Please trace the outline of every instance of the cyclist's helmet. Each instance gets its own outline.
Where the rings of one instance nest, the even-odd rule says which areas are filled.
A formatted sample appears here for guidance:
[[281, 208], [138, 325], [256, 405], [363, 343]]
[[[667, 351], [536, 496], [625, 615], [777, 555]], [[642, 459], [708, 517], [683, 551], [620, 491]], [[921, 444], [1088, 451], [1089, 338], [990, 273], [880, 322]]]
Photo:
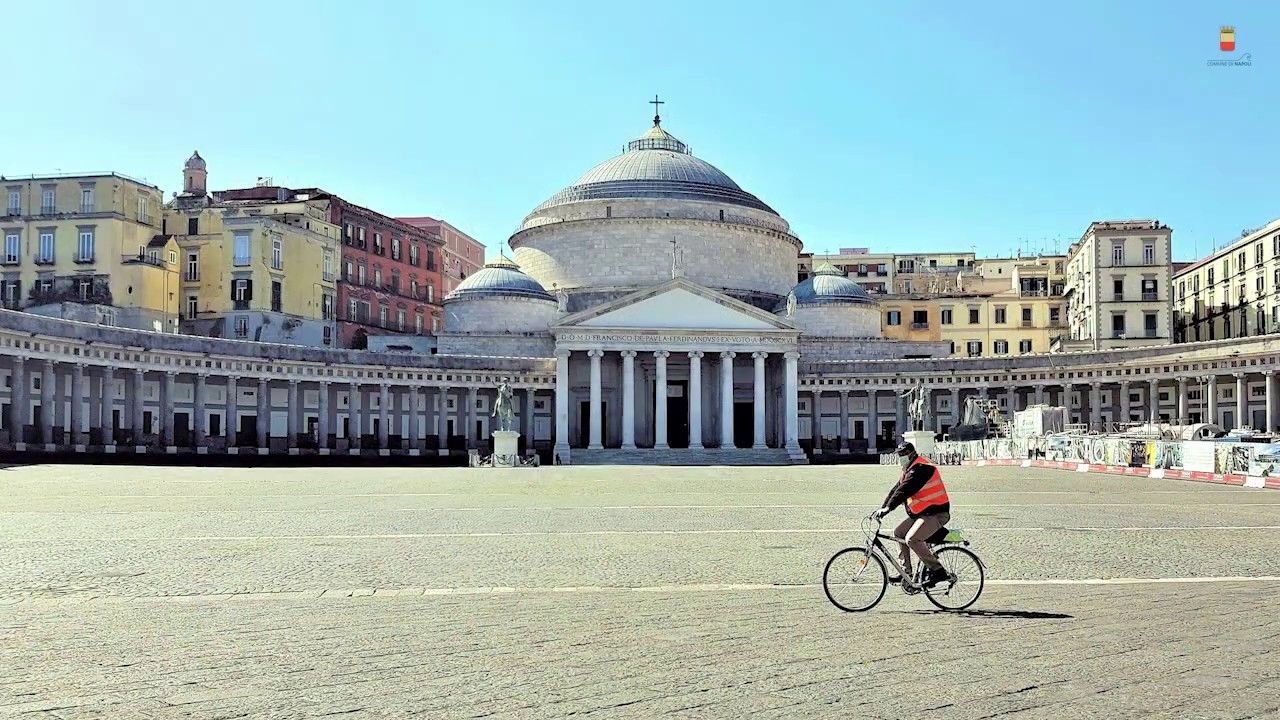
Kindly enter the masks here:
[[904, 441], [898, 445], [895, 451], [898, 456], [906, 456], [916, 454], [916, 449], [912, 443]]

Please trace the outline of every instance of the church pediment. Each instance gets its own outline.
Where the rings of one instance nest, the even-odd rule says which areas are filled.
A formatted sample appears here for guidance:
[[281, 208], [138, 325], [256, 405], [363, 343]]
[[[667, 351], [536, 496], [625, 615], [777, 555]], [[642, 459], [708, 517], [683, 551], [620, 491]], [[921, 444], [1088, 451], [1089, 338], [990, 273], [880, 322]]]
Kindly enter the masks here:
[[566, 329], [638, 329], [777, 332], [795, 332], [794, 328], [771, 314], [725, 295], [683, 279], [677, 279], [656, 287], [640, 291], [567, 317], [556, 327]]

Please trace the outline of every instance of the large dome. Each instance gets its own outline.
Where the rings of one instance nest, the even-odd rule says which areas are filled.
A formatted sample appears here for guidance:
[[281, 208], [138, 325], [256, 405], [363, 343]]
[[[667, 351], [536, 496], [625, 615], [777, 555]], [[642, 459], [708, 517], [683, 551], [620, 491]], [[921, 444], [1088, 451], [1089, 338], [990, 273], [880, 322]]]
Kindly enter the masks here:
[[516, 264], [504, 258], [488, 262], [483, 268], [469, 276], [445, 297], [445, 301], [483, 297], [525, 297], [546, 300], [554, 300], [550, 294], [534, 279], [522, 272]]
[[836, 303], [875, 303], [861, 285], [841, 274], [835, 267], [828, 263], [822, 263], [815, 268], [812, 276], [798, 284], [792, 291], [797, 305], [814, 305]]
[[625, 152], [601, 163], [587, 172], [571, 185], [557, 193], [535, 209], [534, 213], [553, 207], [586, 200], [661, 198], [696, 200], [737, 205], [776, 214], [774, 210], [750, 193], [743, 190], [727, 175], [709, 163], [693, 156], [686, 145], [656, 124], [644, 135], [628, 144]]

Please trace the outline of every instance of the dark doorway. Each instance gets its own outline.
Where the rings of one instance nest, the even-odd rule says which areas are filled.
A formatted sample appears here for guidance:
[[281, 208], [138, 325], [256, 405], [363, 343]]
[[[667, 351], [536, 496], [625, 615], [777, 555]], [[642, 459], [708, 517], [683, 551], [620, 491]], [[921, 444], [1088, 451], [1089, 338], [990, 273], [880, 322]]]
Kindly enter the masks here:
[[190, 417], [188, 413], [175, 413], [174, 418], [174, 438], [170, 441], [173, 445], [181, 447], [189, 446], [191, 442]]
[[309, 439], [312, 446], [317, 446], [319, 441], [318, 428], [318, 417], [308, 416], [306, 419], [306, 428], [305, 435], [307, 439]]
[[690, 444], [689, 432], [688, 391], [687, 382], [668, 382], [667, 403], [667, 443], [670, 448], [687, 448]]
[[257, 418], [253, 415], [247, 415], [241, 414], [239, 417], [239, 431], [237, 435], [237, 445], [244, 447], [251, 447], [256, 445], [257, 441], [257, 428], [256, 430]]
[[751, 448], [754, 440], [754, 402], [735, 402], [733, 408], [734, 446], [738, 448]]
[[143, 426], [142, 430], [143, 434], [153, 434], [153, 417], [151, 411], [144, 411], [143, 416]]
[[209, 420], [209, 428], [208, 433], [209, 437], [220, 437], [223, 435], [222, 422], [222, 416], [217, 414], [211, 414]]
[[[579, 447], [585, 448], [589, 446], [590, 434], [590, 401], [582, 401], [580, 405], [579, 430]], [[601, 443], [603, 447], [605, 440], [608, 436], [608, 420], [607, 403], [601, 400]]]

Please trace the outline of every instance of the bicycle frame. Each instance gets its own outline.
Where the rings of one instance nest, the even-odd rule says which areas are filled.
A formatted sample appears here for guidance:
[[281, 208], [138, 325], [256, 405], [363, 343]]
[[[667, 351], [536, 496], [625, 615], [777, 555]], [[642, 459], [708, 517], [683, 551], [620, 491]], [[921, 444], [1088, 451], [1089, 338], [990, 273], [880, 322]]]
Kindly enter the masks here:
[[865, 551], [868, 555], [876, 553], [897, 571], [902, 580], [903, 587], [918, 590], [922, 589], [917, 578], [923, 563], [915, 563], [914, 572], [909, 574], [894, 556], [887, 549], [882, 540], [888, 540], [906, 548], [905, 540], [901, 540], [894, 536], [879, 532], [883, 523], [882, 519], [872, 521], [869, 517], [862, 520], [862, 531], [866, 540]]

